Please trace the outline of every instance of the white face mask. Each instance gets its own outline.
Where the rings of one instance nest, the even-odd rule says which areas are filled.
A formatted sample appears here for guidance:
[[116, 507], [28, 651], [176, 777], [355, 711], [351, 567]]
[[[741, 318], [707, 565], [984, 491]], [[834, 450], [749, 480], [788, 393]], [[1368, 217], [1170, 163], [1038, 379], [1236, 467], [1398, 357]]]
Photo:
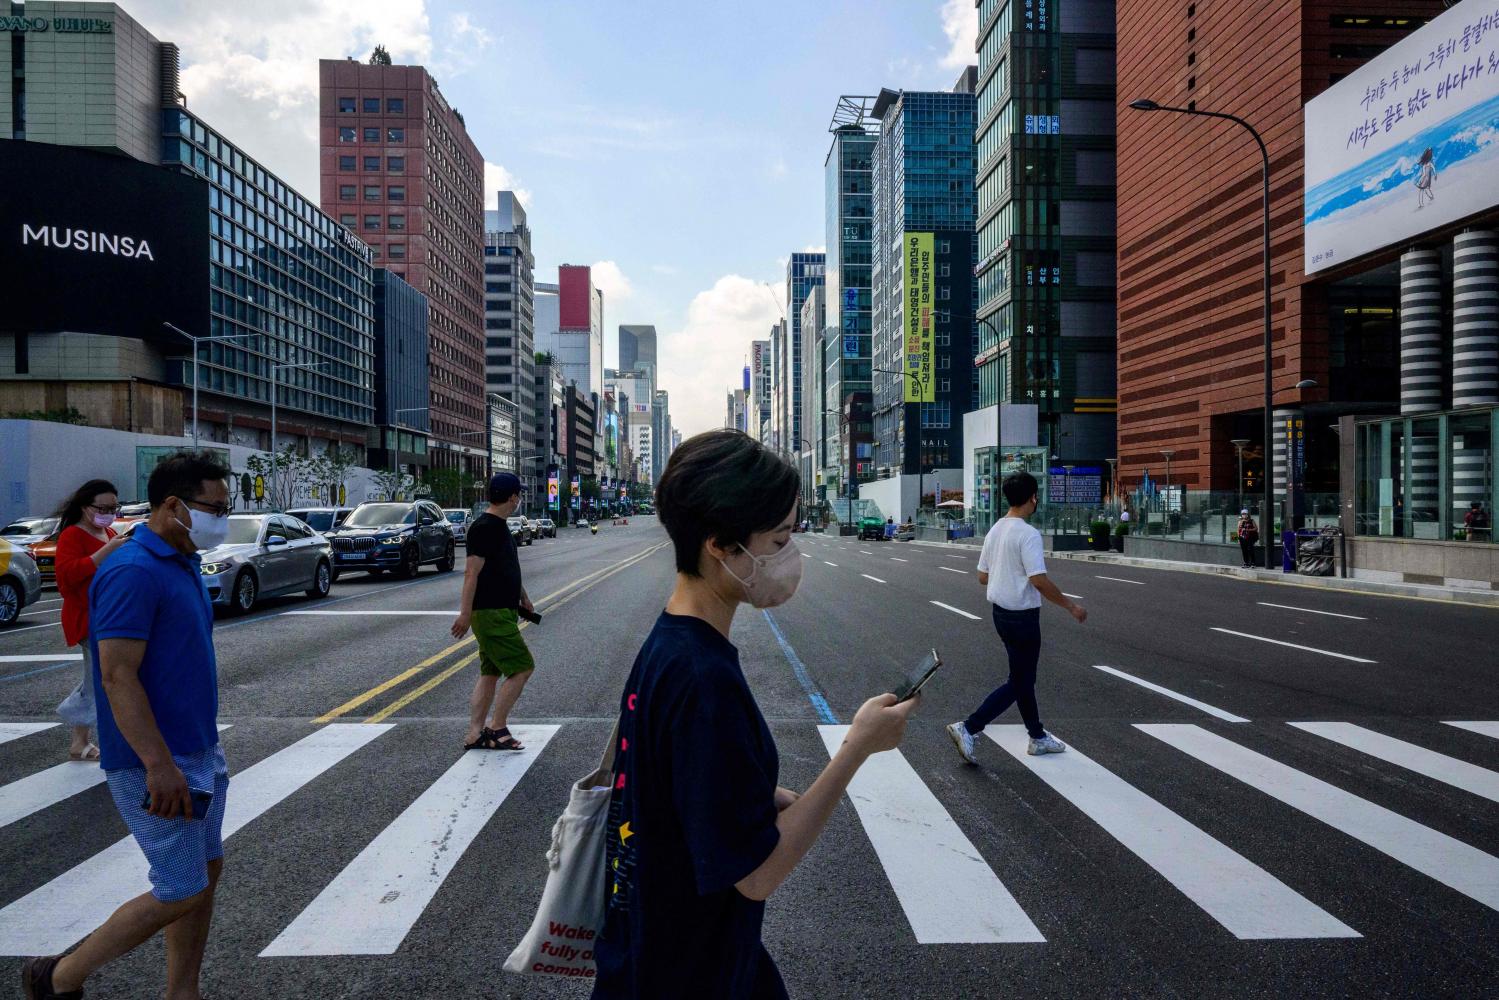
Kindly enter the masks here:
[[786, 603], [798, 589], [803, 569], [799, 550], [793, 540], [788, 540], [787, 544], [775, 554], [756, 556], [741, 544], [740, 549], [752, 560], [754, 568], [747, 577], [742, 578], [732, 570], [724, 560], [720, 560], [726, 572], [743, 587], [746, 600], [755, 608], [772, 608]]
[[218, 516], [189, 508], [191, 519], [189, 530], [190, 539], [199, 551], [207, 551], [222, 545], [227, 537], [229, 526], [229, 519], [228, 515]]

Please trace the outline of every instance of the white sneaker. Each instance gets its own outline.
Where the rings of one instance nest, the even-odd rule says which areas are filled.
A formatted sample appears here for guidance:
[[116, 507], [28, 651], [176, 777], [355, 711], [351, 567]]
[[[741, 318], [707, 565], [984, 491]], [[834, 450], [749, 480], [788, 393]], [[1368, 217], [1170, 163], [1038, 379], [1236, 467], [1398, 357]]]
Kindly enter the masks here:
[[974, 736], [968, 732], [962, 721], [947, 725], [946, 730], [965, 762], [971, 764], [978, 764], [974, 751], [975, 747]]
[[1065, 752], [1068, 747], [1049, 733], [1044, 733], [1042, 737], [1030, 739], [1027, 751], [1029, 755], [1038, 755]]

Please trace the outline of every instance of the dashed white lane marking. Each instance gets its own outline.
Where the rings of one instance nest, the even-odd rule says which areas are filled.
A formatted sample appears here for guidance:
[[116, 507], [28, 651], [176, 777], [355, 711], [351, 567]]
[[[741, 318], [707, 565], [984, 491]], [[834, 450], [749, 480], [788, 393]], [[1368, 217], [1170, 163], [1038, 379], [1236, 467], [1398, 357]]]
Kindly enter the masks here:
[[944, 609], [972, 620], [980, 620], [980, 616], [974, 615], [966, 611], [938, 601], [932, 600], [930, 603]]
[[937, 568], [944, 571], [964, 575], [968, 575], [967, 571], [944, 566], [938, 566]]
[[1372, 664], [1378, 662], [1374, 660], [1298, 644], [1217, 627], [1211, 627], [1213, 631], [1244, 638], [1296, 649], [1358, 663]]
[[1075, 600], [1079, 600], [1083, 599], [1082, 595], [1079, 595], [1067, 593], [1064, 592], [1064, 596], [1068, 597]]
[[299, 610], [284, 612], [287, 616], [324, 616], [357, 617], [363, 616], [378, 617], [411, 616], [433, 616], [452, 617], [459, 613], [455, 610], [386, 610], [375, 609], [371, 610]]
[[895, 561], [904, 563], [908, 563], [909, 560], [898, 557], [890, 557], [892, 561]]
[[1117, 582], [1134, 585], [1145, 585], [1143, 581], [1138, 581], [1121, 578], [1117, 578], [1109, 576], [1095, 575], [1095, 579], [1107, 580], [1113, 582]]
[[1256, 603], [1262, 606], [1280, 609], [1288, 610], [1361, 621], [1368, 619], [1360, 616], [1284, 605], [1261, 601]]
[[82, 653], [71, 653], [69, 654], [40, 654], [8, 655], [0, 656], [0, 663], [51, 662], [78, 660], [82, 660]]
[[1238, 716], [1180, 693], [1171, 690], [1109, 666], [1101, 665], [1094, 665], [1096, 669], [1138, 685], [1142, 687], [1196, 708], [1224, 721], [1235, 723], [1246, 723], [1250, 720]]
[[838, 569], [838, 564], [825, 560], [824, 559], [825, 564]]
[[860, 574], [865, 578], [881, 584], [885, 584], [887, 582], [885, 580], [872, 576], [868, 574]]

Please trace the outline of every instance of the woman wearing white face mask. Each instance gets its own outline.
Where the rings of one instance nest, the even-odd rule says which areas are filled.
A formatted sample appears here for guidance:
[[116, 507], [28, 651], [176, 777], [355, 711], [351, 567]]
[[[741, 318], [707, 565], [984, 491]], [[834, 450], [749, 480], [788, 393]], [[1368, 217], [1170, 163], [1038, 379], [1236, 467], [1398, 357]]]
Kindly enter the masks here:
[[857, 711], [842, 747], [808, 791], [800, 795], [778, 786], [778, 758], [772, 737], [744, 677], [729, 633], [739, 604], [768, 609], [783, 604], [796, 592], [804, 563], [791, 536], [798, 517], [799, 475], [788, 463], [740, 432], [716, 431], [693, 437], [674, 451], [657, 489], [658, 514], [674, 545], [677, 572], [675, 589], [635, 662], [621, 701], [607, 837], [606, 914], [594, 954], [598, 970], [593, 997], [639, 1000], [784, 998], [786, 989], [759, 937], [765, 902], [816, 841], [855, 772], [869, 755], [898, 746], [916, 699], [897, 705], [890, 693], [871, 699]]
[[88, 740], [96, 715], [88, 633], [88, 590], [97, 568], [127, 540], [112, 530], [118, 509], [117, 490], [112, 484], [100, 478], [84, 483], [56, 512], [59, 530], [55, 559], [56, 582], [62, 602], [61, 623], [65, 644], [80, 647], [83, 655], [82, 682], [58, 706], [58, 713], [71, 727], [72, 737], [68, 753], [69, 760], [91, 762], [99, 760], [99, 749]]

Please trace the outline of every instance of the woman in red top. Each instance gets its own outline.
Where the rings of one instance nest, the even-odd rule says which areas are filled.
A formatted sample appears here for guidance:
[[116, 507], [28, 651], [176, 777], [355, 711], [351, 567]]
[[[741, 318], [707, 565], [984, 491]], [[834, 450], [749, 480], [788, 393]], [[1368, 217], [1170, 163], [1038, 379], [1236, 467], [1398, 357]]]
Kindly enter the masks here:
[[98, 761], [100, 751], [89, 741], [90, 729], [96, 723], [92, 655], [88, 638], [88, 601], [90, 584], [97, 567], [127, 539], [117, 535], [110, 527], [119, 511], [116, 488], [107, 481], [96, 479], [85, 483], [58, 509], [59, 529], [55, 560], [56, 582], [63, 602], [61, 620], [65, 642], [70, 646], [80, 646], [83, 654], [83, 674], [81, 682], [58, 707], [58, 714], [73, 727], [68, 758], [77, 761]]

